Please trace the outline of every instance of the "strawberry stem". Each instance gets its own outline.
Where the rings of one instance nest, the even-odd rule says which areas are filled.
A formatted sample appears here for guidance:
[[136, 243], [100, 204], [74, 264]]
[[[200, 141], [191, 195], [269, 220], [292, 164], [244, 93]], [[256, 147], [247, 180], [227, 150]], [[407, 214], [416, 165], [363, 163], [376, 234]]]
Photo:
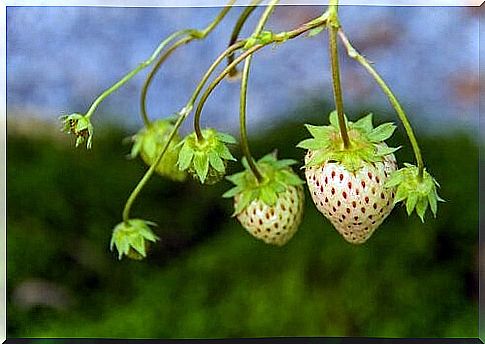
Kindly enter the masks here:
[[[240, 132], [242, 148], [243, 153], [247, 160], [250, 168], [259, 183], [263, 181], [264, 177], [259, 170], [250, 152], [250, 150], [247, 136], [246, 119], [247, 91], [249, 74], [252, 57], [252, 54], [246, 58], [243, 69], [241, 82], [240, 101]], [[278, 0], [273, 0], [266, 8], [261, 17], [253, 33], [254, 36], [260, 34], [274, 9]]]
[[374, 68], [351, 44], [349, 40], [343, 31], [339, 29], [339, 35], [348, 52], [348, 55], [362, 65], [375, 80], [389, 100], [396, 112], [404, 127], [412, 146], [416, 159], [418, 170], [418, 177], [420, 181], [422, 180], [424, 171], [424, 164], [419, 146], [412, 127], [404, 110], [396, 97], [390, 88]]
[[200, 40], [205, 38], [210, 33], [211, 33], [227, 14], [236, 0], [230, 0], [228, 3], [205, 29], [201, 30], [195, 30], [191, 29], [179, 31], [179, 35], [187, 35], [176, 42], [163, 54], [159, 58], [159, 59], [147, 76], [143, 85], [140, 96], [140, 109], [142, 118], [145, 125], [146, 126], [150, 125], [150, 121], [147, 113], [146, 106], [147, 91], [151, 84], [154, 77], [159, 70], [161, 66], [172, 53], [179, 47], [192, 41], [197, 39]]
[[348, 149], [351, 145], [346, 126], [344, 112], [343, 96], [341, 87], [340, 72], [337, 39], [337, 35], [340, 25], [338, 17], [338, 0], [332, 0], [330, 2], [328, 11], [329, 15], [327, 23], [328, 28], [331, 63], [332, 79], [334, 98], [335, 103], [338, 116], [339, 125], [341, 136], [343, 141], [344, 149]]
[[[231, 34], [230, 40], [228, 45], [230, 46], [236, 42], [238, 38], [242, 28], [249, 17], [252, 13], [257, 7], [261, 0], [253, 0], [250, 6], [247, 6], [241, 14], [236, 23]], [[231, 64], [234, 60], [234, 52], [227, 56], [227, 65]], [[238, 73], [237, 67], [235, 67], [229, 72], [229, 77], [235, 77]]]

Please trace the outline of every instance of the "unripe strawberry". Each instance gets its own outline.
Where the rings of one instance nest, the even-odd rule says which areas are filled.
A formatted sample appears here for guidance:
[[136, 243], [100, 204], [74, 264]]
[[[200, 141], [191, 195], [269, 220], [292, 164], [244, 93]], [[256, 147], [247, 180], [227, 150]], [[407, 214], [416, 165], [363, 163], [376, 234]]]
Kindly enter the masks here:
[[302, 219], [304, 202], [303, 183], [290, 167], [296, 161], [290, 160], [277, 160], [274, 154], [269, 154], [259, 160], [256, 164], [263, 177], [263, 181], [258, 181], [252, 172], [245, 159], [242, 160], [246, 170], [226, 178], [237, 185], [222, 196], [225, 197], [234, 197], [234, 214], [242, 225], [250, 234], [266, 243], [281, 246], [287, 243], [297, 231]]
[[114, 228], [111, 239], [110, 248], [112, 250], [116, 247], [118, 254], [118, 258], [121, 259], [125, 255], [129, 258], [136, 260], [140, 260], [146, 257], [147, 251], [151, 243], [155, 242], [159, 239], [153, 232], [150, 227], [155, 225], [155, 223], [139, 219], [130, 219], [120, 223]]
[[[279, 194], [276, 203], [270, 206], [260, 200], [254, 200], [241, 212], [236, 217], [242, 225], [250, 234], [266, 243], [281, 246], [287, 243], [296, 232], [301, 222], [303, 213], [304, 199], [303, 187], [300, 185], [295, 186], [288, 186], [285, 191]], [[238, 208], [241, 196], [237, 195], [234, 199], [234, 207]]]
[[86, 141], [86, 146], [89, 150], [92, 146], [93, 126], [90, 121], [90, 119], [85, 116], [78, 113], [74, 113], [74, 114], [63, 116], [60, 118], [63, 124], [62, 131], [73, 134], [76, 138], [76, 148], [82, 143]]
[[372, 123], [372, 115], [367, 116], [354, 123], [348, 122], [345, 118], [351, 144], [349, 148], [344, 148], [336, 112], [330, 115], [330, 126], [307, 126], [314, 138], [303, 141], [298, 146], [308, 149], [305, 159], [305, 173], [310, 193], [317, 208], [332, 224], [339, 233], [349, 242], [355, 244], [364, 243], [373, 233], [390, 213], [394, 207], [395, 187], [388, 187], [386, 183], [391, 175], [397, 168], [397, 163], [393, 153], [398, 148], [389, 148], [384, 141], [391, 136], [395, 129], [394, 125], [390, 123], [385, 123], [374, 129]]
[[[134, 143], [132, 148], [131, 155], [133, 158], [139, 154], [144, 162], [148, 165], [151, 166], [166, 143], [174, 126], [172, 120], [163, 119], [165, 120], [157, 120], [150, 123], [149, 127], [141, 129], [133, 138]], [[180, 171], [176, 164], [177, 162], [180, 149], [177, 145], [181, 140], [180, 136], [176, 134], [170, 144], [159, 164], [157, 166], [155, 171], [160, 175], [168, 178], [174, 181], [184, 181], [186, 177], [186, 173], [184, 171]]]
[[[391, 172], [397, 170], [397, 164], [393, 153], [384, 157], [384, 162], [366, 163], [357, 172], [350, 172], [341, 164], [333, 162], [328, 162], [319, 166], [306, 168], [305, 174], [310, 193], [317, 208], [333, 225], [338, 232], [349, 242], [358, 244], [363, 243], [368, 239], [390, 213], [394, 206], [395, 188], [386, 188], [384, 184]], [[311, 149], [307, 154], [305, 161], [309, 161], [313, 155]]]

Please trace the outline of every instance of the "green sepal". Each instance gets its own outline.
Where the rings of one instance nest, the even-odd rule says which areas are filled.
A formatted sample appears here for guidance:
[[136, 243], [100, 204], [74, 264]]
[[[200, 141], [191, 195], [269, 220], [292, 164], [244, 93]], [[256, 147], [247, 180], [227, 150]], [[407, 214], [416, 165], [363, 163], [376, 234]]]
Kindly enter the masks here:
[[260, 200], [270, 206], [274, 205], [277, 201], [279, 193], [283, 192], [290, 186], [300, 185], [305, 183], [292, 171], [291, 166], [297, 162], [291, 159], [277, 160], [276, 153], [270, 153], [259, 159], [256, 163], [258, 169], [263, 176], [263, 180], [259, 182], [252, 172], [246, 159], [241, 159], [245, 170], [227, 177], [235, 186], [222, 195], [226, 198], [234, 197], [239, 195], [237, 206], [233, 214], [233, 217], [241, 212], [254, 200]]
[[62, 123], [61, 131], [72, 134], [76, 137], [75, 146], [77, 147], [82, 143], [86, 142], [86, 148], [91, 150], [92, 146], [92, 140], [94, 132], [94, 128], [90, 121], [90, 119], [83, 115], [78, 113], [74, 113], [70, 115], [61, 116], [60, 119]]
[[396, 128], [392, 123], [385, 123], [373, 129], [372, 120], [372, 114], [368, 114], [354, 123], [349, 121], [344, 114], [348, 135], [351, 143], [350, 147], [345, 148], [341, 137], [337, 111], [332, 111], [329, 116], [330, 125], [324, 126], [304, 125], [313, 137], [300, 142], [296, 147], [311, 150], [313, 154], [311, 158], [306, 162], [305, 167], [312, 167], [321, 165], [329, 161], [334, 161], [340, 163], [348, 170], [352, 172], [356, 172], [366, 163], [382, 162], [386, 156], [392, 154], [401, 147], [394, 148], [383, 145], [384, 141], [392, 135]]
[[393, 172], [385, 183], [385, 187], [396, 187], [397, 189], [394, 200], [394, 204], [401, 202], [405, 204], [408, 215], [410, 215], [415, 210], [423, 223], [425, 213], [429, 206], [434, 217], [436, 217], [437, 211], [437, 201], [445, 202], [437, 193], [438, 182], [424, 169], [422, 178], [419, 177], [419, 170], [416, 166], [405, 163], [405, 167]]
[[191, 174], [203, 184], [213, 184], [222, 179], [226, 171], [226, 161], [232, 160], [236, 160], [231, 153], [226, 145], [236, 143], [235, 138], [228, 134], [219, 132], [214, 129], [204, 129], [202, 132], [203, 140], [199, 140], [194, 132], [185, 137], [182, 141], [177, 163], [178, 167], [181, 171], [186, 171]]
[[155, 242], [159, 239], [153, 232], [150, 226], [155, 226], [156, 224], [152, 222], [139, 219], [130, 219], [130, 220], [122, 222], [115, 226], [112, 235], [110, 243], [110, 250], [112, 251], [116, 247], [118, 254], [118, 259], [122, 260], [123, 254], [131, 258], [137, 259], [146, 257], [146, 246], [148, 242]]
[[[151, 166], [157, 158], [160, 152], [166, 144], [174, 127], [174, 119], [171, 117], [152, 121], [148, 126], [144, 127], [131, 137], [133, 144], [130, 154], [131, 159], [137, 156], [140, 156], [147, 165]], [[176, 133], [165, 152], [163, 157], [156, 167], [157, 174], [168, 178], [174, 181], [180, 182], [186, 180], [186, 173], [178, 168], [177, 163], [180, 153], [180, 136]]]

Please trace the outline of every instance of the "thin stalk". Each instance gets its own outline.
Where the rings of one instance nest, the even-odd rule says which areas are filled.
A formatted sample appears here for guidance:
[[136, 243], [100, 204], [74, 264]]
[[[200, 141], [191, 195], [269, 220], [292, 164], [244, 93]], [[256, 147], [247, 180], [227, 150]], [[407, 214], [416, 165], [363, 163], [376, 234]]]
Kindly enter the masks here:
[[[261, 0], [253, 0], [250, 6], [246, 7], [238, 19], [233, 29], [228, 46], [230, 46], [236, 42], [242, 29], [242, 28], [249, 17], [252, 13], [257, 7]], [[229, 77], [234, 77], [239, 73], [236, 67], [229, 72]], [[227, 60], [227, 65], [231, 64], [235, 57], [233, 52], [232, 54], [228, 55]]]
[[153, 163], [131, 193], [125, 205], [123, 212], [123, 221], [129, 221], [131, 208], [134, 202], [141, 191], [153, 174], [157, 166], [162, 159], [170, 144], [181, 125], [190, 113], [195, 101], [212, 73], [221, 62], [225, 59], [227, 55], [243, 46], [245, 42], [238, 42], [227, 48], [211, 65], [205, 73], [192, 94], [187, 103], [182, 110], [167, 141]]
[[150, 123], [146, 108], [146, 101], [148, 89], [161, 66], [166, 60], [177, 48], [194, 40], [199, 40], [203, 39], [214, 30], [217, 25], [222, 21], [236, 0], [230, 0], [214, 19], [204, 30], [198, 30], [190, 29], [185, 32], [187, 36], [182, 38], [175, 43], [161, 56], [148, 75], [141, 90], [140, 99], [140, 109], [142, 118], [145, 125], [147, 127]]
[[340, 71], [337, 38], [337, 33], [339, 29], [338, 8], [338, 0], [334, 0], [330, 2], [329, 9], [328, 31], [329, 37], [329, 46], [331, 62], [332, 80], [334, 99], [338, 116], [340, 131], [344, 147], [344, 149], [348, 149], [351, 145], [348, 134], [345, 121], [343, 97], [342, 92], [340, 76]]
[[404, 127], [412, 146], [416, 160], [420, 179], [422, 178], [424, 169], [424, 164], [419, 146], [411, 125], [405, 112], [397, 98], [390, 88], [374, 68], [351, 44], [349, 40], [343, 31], [339, 29], [339, 35], [347, 50], [348, 55], [362, 65], [374, 79], [382, 90], [395, 110]]
[[157, 57], [164, 48], [172, 41], [179, 36], [184, 35], [191, 30], [182, 30], [176, 32], [172, 34], [159, 44], [158, 46], [149, 58], [141, 63], [134, 69], [128, 73], [121, 79], [97, 97], [88, 110], [85, 117], [89, 119], [93, 114], [101, 102], [111, 94], [122, 86], [131, 79], [142, 70], [150, 65]]
[[[198, 96], [212, 73], [220, 62], [224, 60], [229, 53], [244, 46], [245, 41], [240, 41], [231, 46], [216, 59], [206, 72], [187, 103], [181, 111], [179, 116], [171, 132], [167, 141], [152, 165], [139, 182], [130, 195], [125, 205], [123, 212], [123, 221], [127, 222], [130, 218], [131, 207], [139, 194], [154, 172], [156, 167], [160, 162], [174, 137], [181, 125], [190, 113]], [[327, 14], [323, 15], [291, 31], [275, 35], [273, 40], [265, 44], [256, 45], [242, 54], [223, 70], [219, 75], [208, 87], [202, 97], [198, 107], [199, 117], [203, 104], [212, 91], [229, 72], [233, 68], [246, 58], [265, 46], [275, 42], [282, 42], [288, 39], [292, 39], [301, 35], [317, 27], [325, 25], [327, 20]]]
[[211, 82], [202, 95], [196, 110], [194, 117], [194, 128], [197, 135], [198, 129], [201, 136], [197, 139], [203, 139], [203, 138], [200, 132], [200, 118], [203, 107], [206, 101], [212, 92], [224, 78], [229, 74], [230, 70], [251, 55], [267, 45], [278, 42], [283, 42], [287, 40], [295, 38], [311, 30], [326, 24], [328, 16], [325, 14], [312, 20], [293, 30], [286, 32], [282, 32], [273, 36], [273, 39], [263, 44], [258, 44], [247, 50], [239, 56], [230, 64]]
[[149, 126], [151, 122], [147, 113], [146, 106], [146, 101], [148, 88], [149, 88], [154, 77], [157, 73], [162, 64], [166, 61], [169, 56], [180, 46], [189, 43], [193, 38], [190, 36], [186, 36], [175, 43], [161, 55], [157, 62], [148, 74], [146, 79], [141, 90], [140, 99], [140, 109], [142, 118], [145, 126]]
[[[249, 146], [246, 123], [247, 92], [249, 75], [252, 58], [250, 54], [245, 60], [241, 79], [240, 102], [240, 130], [241, 144], [244, 157], [245, 156], [251, 171], [256, 178], [259, 184], [262, 182], [264, 178], [262, 174], [259, 170], [255, 161], [251, 154]], [[274, 10], [278, 0], [273, 0], [265, 10], [262, 15], [252, 35], [259, 35], [263, 29], [267, 21]]]

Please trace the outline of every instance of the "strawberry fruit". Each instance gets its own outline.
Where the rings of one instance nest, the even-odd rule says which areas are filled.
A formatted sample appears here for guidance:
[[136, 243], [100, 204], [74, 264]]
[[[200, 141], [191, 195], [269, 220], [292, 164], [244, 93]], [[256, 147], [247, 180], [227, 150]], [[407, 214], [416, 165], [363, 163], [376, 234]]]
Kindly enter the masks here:
[[314, 138], [302, 141], [298, 147], [308, 149], [305, 160], [305, 174], [310, 193], [317, 208], [332, 224], [348, 243], [359, 244], [366, 242], [393, 209], [396, 187], [386, 187], [387, 178], [398, 168], [393, 152], [399, 149], [389, 147], [383, 142], [393, 134], [395, 127], [392, 123], [385, 123], [374, 129], [372, 123], [372, 113], [354, 123], [346, 121], [351, 145], [348, 149], [344, 149], [336, 112], [330, 114], [330, 126], [306, 126]]
[[297, 161], [287, 159], [283, 160], [277, 160], [275, 154], [269, 154], [258, 160], [257, 165], [263, 176], [263, 180], [259, 182], [253, 174], [245, 159], [242, 160], [246, 170], [226, 178], [237, 185], [225, 193], [222, 197], [234, 197], [234, 214], [245, 229], [252, 235], [268, 244], [279, 246], [286, 244], [297, 231], [302, 219], [304, 202], [303, 182], [292, 170], [290, 166]]

